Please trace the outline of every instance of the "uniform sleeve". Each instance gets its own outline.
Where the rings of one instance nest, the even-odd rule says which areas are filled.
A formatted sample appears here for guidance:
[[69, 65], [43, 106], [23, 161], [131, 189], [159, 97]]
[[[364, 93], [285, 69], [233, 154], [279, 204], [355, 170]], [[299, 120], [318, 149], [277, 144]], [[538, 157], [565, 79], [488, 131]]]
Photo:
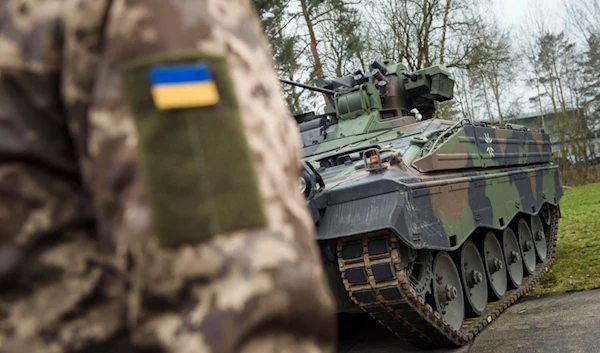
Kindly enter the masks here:
[[131, 285], [129, 316], [136, 344], [160, 348], [167, 352], [202, 351], [211, 352], [332, 351], [334, 343], [334, 304], [324, 278], [309, 213], [297, 186], [300, 171], [299, 137], [283, 101], [265, 38], [249, 0], [166, 1], [162, 0], [113, 0], [105, 20], [102, 56], [98, 58], [88, 122], [89, 171], [98, 208], [107, 221], [105, 229], [130, 257], [129, 270]]
[[[64, 33], [62, 20], [66, 2], [61, 0], [6, 0], [0, 2], [0, 289], [0, 352], [70, 352], [106, 342], [125, 328], [121, 315], [125, 312], [122, 281], [116, 278], [111, 253], [101, 255], [94, 232], [95, 218], [86, 179], [80, 166], [86, 136], [69, 118], [71, 110], [62, 98]], [[100, 24], [88, 16], [88, 26]], [[80, 97], [90, 96], [81, 90]], [[83, 99], [81, 108], [90, 100]]]
[[71, 143], [60, 99], [60, 74], [61, 28], [60, 23], [61, 1], [48, 1], [39, 6], [34, 2], [9, 0], [0, 2], [0, 246], [1, 250], [0, 273], [9, 273], [19, 267], [18, 259], [25, 259], [25, 254], [35, 252], [40, 243], [52, 243], [61, 234], [89, 224], [92, 218], [91, 208], [87, 206], [87, 195], [83, 192], [76, 154], [71, 150]]

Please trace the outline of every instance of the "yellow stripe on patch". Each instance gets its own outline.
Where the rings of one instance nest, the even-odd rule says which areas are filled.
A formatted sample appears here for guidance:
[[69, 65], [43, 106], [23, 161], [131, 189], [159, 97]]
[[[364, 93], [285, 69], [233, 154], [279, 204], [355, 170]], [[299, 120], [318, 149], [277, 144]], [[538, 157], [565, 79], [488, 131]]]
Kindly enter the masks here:
[[219, 95], [215, 82], [207, 82], [205, 83], [197, 83], [155, 86], [151, 88], [151, 92], [155, 105], [159, 109], [188, 108], [210, 106], [216, 104], [219, 100]]

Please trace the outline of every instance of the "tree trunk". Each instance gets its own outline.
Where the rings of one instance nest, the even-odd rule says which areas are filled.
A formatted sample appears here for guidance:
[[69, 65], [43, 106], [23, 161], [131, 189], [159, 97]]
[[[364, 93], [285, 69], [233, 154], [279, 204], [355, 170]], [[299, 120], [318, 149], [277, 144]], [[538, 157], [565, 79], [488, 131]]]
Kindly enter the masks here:
[[492, 84], [492, 88], [495, 98], [495, 100], [498, 112], [499, 123], [500, 125], [504, 125], [504, 118], [502, 113], [501, 104], [500, 82], [496, 72], [492, 72], [494, 73], [490, 73], [493, 82]]
[[314, 26], [308, 9], [307, 0], [300, 0], [302, 11], [303, 16], [305, 20], [309, 34], [310, 40], [310, 49], [314, 60], [315, 68], [315, 74], [318, 78], [324, 76], [322, 65], [318, 51], [317, 45], [317, 41], [316, 36], [314, 30]]
[[447, 0], [444, 12], [442, 30], [442, 35], [440, 47], [440, 64], [444, 64], [445, 45], [446, 43], [447, 27], [448, 17], [451, 4], [451, 0]]
[[489, 116], [489, 120], [491, 125], [493, 124], [493, 117], [486, 87], [485, 81], [482, 77], [478, 78], [480, 79], [482, 83], [481, 87], [484, 95], [484, 101], [487, 112]]
[[[309, 34], [310, 40], [310, 47], [314, 62], [315, 68], [314, 66], [315, 77], [323, 77], [324, 73], [318, 50], [317, 45], [317, 40], [315, 35], [313, 22], [310, 15], [307, 3], [307, 0], [300, 0], [301, 7], [303, 16], [305, 20]], [[330, 102], [326, 95], [322, 94], [326, 105]]]
[[425, 39], [424, 34], [427, 19], [428, 3], [429, 0], [423, 0], [423, 4], [421, 9], [423, 18], [422, 17], [422, 22], [418, 30], [417, 36], [418, 54], [417, 67], [420, 68], [423, 66], [424, 56], [425, 55], [424, 51], [426, 43], [424, 43]]

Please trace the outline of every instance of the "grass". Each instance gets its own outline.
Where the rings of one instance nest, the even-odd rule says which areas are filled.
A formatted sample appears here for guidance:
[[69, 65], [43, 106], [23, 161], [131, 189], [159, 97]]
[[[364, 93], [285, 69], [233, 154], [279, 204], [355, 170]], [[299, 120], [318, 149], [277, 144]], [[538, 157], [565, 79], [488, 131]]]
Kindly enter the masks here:
[[559, 229], [556, 261], [549, 271], [537, 283], [530, 296], [552, 295], [575, 291], [600, 288], [600, 183], [594, 183], [567, 189], [561, 203], [562, 218], [559, 222]]

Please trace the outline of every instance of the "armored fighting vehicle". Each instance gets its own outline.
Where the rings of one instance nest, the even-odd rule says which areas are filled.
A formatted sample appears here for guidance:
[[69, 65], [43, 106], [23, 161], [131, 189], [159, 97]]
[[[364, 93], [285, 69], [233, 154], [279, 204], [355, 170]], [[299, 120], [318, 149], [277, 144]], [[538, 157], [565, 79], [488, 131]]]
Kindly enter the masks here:
[[463, 119], [454, 122], [435, 117], [435, 103], [453, 99], [454, 82], [444, 66], [434, 66], [411, 72], [401, 64], [384, 61], [371, 64], [368, 73], [357, 72], [345, 77], [316, 80], [314, 86], [281, 80], [286, 83], [321, 92], [329, 101], [322, 114], [311, 112], [295, 116], [301, 134], [304, 169], [301, 187], [311, 211], [330, 287], [336, 298], [339, 313], [367, 313], [398, 336], [418, 347], [433, 348], [464, 345], [520, 297], [527, 294], [538, 279], [554, 262], [562, 188], [557, 167], [552, 160], [550, 136], [542, 130], [536, 131], [516, 125], [495, 126]]

